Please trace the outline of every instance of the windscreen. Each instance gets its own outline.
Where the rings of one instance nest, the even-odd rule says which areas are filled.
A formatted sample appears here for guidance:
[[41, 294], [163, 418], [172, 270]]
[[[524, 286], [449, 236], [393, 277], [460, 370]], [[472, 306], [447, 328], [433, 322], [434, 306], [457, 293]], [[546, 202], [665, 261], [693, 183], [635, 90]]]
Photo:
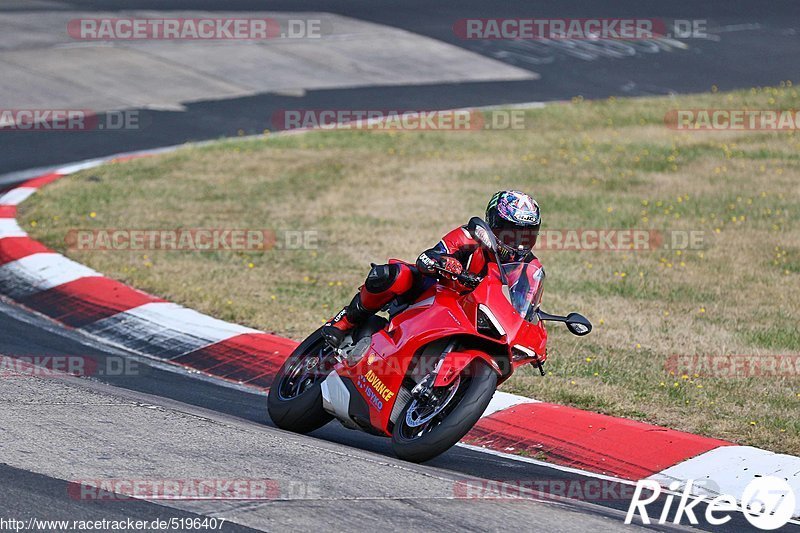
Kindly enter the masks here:
[[545, 273], [542, 267], [529, 263], [516, 262], [501, 265], [508, 282], [511, 302], [516, 311], [528, 321], [533, 322], [535, 317], [535, 313], [541, 301]]

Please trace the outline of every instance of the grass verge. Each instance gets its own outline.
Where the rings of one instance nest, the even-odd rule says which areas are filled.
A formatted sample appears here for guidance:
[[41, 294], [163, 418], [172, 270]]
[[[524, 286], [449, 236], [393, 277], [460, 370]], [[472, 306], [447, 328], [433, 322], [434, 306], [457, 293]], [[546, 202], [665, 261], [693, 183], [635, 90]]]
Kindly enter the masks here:
[[675, 108], [797, 109], [798, 91], [787, 83], [780, 87], [665, 98], [571, 102], [526, 112], [524, 130], [465, 132], [392, 132], [334, 131], [233, 141], [84, 171], [48, 187], [22, 206], [21, 222], [34, 237], [63, 252], [70, 229], [262, 228], [319, 232], [317, 249], [252, 252], [66, 252], [70, 257], [131, 285], [218, 317], [301, 339], [350, 298], [373, 262], [395, 257], [411, 260], [448, 230], [482, 212], [490, 195], [503, 187], [530, 191], [542, 205], [544, 228], [636, 228], [703, 232], [701, 248], [622, 252], [547, 250], [538, 252], [549, 273], [543, 307], [552, 312], [581, 311], [595, 323], [595, 332], [580, 340], [552, 326], [548, 375], [541, 379], [533, 370], [520, 372], [503, 387], [509, 391], [800, 456], [800, 379], [796, 372], [780, 377], [728, 378], [669, 372], [670, 355], [787, 355], [799, 353], [800, 233], [798, 225], [800, 190], [800, 136], [792, 132], [685, 132], [665, 127], [664, 114]]

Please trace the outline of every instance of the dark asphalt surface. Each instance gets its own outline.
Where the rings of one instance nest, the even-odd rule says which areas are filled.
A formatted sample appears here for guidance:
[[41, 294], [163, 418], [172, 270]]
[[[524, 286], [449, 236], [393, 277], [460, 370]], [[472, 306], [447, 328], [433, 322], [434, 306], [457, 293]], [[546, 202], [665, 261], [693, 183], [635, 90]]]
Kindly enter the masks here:
[[[4, 524], [0, 523], [0, 530], [12, 531], [17, 527], [19, 531], [52, 530], [63, 530], [72, 529], [74, 521], [100, 521], [94, 529], [99, 531], [110, 530], [110, 522], [129, 523], [129, 521], [145, 521], [152, 525], [152, 520], [188, 519], [203, 519], [202, 515], [183, 511], [140, 500], [116, 501], [82, 501], [70, 496], [69, 482], [11, 467], [0, 462], [0, 491], [2, 495], [2, 516], [4, 520], [12, 519], [24, 522], [24, 526], [8, 523]], [[222, 525], [217, 531], [236, 533], [253, 532], [257, 530], [229, 522]], [[62, 528], [57, 524], [46, 524], [45, 521], [65, 521], [68, 528]], [[35, 527], [30, 527], [30, 519], [36, 519]], [[155, 528], [148, 527], [144, 530], [155, 531]], [[104, 519], [107, 525], [103, 527]]]
[[[518, 82], [495, 82], [309, 91], [302, 98], [270, 94], [187, 105], [187, 112], [142, 111], [144, 127], [139, 131], [67, 133], [0, 133], [0, 173], [185, 142], [236, 135], [240, 131], [257, 134], [269, 127], [272, 112], [284, 108], [419, 108], [432, 109], [565, 99], [577, 95], [593, 98], [705, 91], [714, 83], [722, 90], [772, 84], [798, 76], [800, 5], [782, 0], [766, 3], [736, 1], [676, 2], [562, 2], [537, 5], [516, 0], [494, 5], [476, 0], [432, 3], [415, 0], [400, 3], [381, 1], [348, 1], [332, 3], [326, 1], [184, 0], [72, 0], [71, 4], [80, 9], [227, 10], [326, 11], [394, 26], [439, 39], [540, 73], [541, 80]], [[657, 17], [685, 19], [707, 18], [711, 29], [734, 25], [749, 25], [749, 29], [717, 32], [718, 40], [689, 40], [689, 49], [588, 61], [548, 50], [545, 57], [508, 54], [508, 43], [461, 42], [452, 34], [452, 23], [459, 18], [516, 16], [557, 17]], [[116, 386], [162, 396], [266, 424], [265, 397], [198, 380], [191, 376], [150, 368], [143, 377], [106, 377], [102, 380]], [[46, 320], [0, 303], [0, 353], [11, 355], [87, 355], [104, 358], [108, 350], [86, 344], [69, 333], [54, 331]], [[84, 502], [69, 501], [61, 481], [2, 466], [0, 472], [5, 516], [48, 509], [52, 516], [75, 516], [80, 506], [81, 516], [111, 518], [105, 505], [99, 514]], [[573, 474], [456, 447], [428, 464], [473, 476], [499, 480], [581, 479]], [[333, 423], [315, 433], [315, 437], [384, 454], [392, 454], [387, 440], [343, 429]], [[125, 516], [180, 516], [181, 512], [142, 502], [113, 510]], [[749, 525], [740, 517], [713, 531], [744, 531]], [[621, 509], [627, 508], [627, 501], [597, 503]]]
[[[266, 413], [266, 396], [228, 387], [209, 381], [200, 380], [188, 373], [176, 373], [150, 366], [145, 359], [142, 367], [135, 375], [121, 376], [87, 377], [122, 388], [163, 397], [245, 419], [260, 424], [272, 425]], [[126, 353], [106, 348], [76, 334], [59, 328], [49, 320], [33, 314], [15, 305], [0, 301], [0, 353], [14, 358], [34, 355], [89, 357], [100, 361]], [[513, 460], [468, 449], [456, 447], [425, 464], [474, 477], [523, 484], [532, 480], [544, 480], [551, 482], [570, 480], [588, 480], [592, 478], [530, 463]], [[388, 456], [393, 456], [389, 440], [346, 429], [335, 421], [310, 435], [324, 440]], [[61, 495], [51, 490], [54, 481], [43, 476], [28, 478], [29, 486], [37, 487], [36, 498], [57, 498]], [[719, 532], [754, 531], [740, 514], [726, 524], [709, 530]], [[631, 500], [628, 496], [617, 499], [590, 502], [606, 507], [626, 511]], [[787, 527], [785, 531], [800, 531], [800, 527]], [[657, 517], [661, 509], [653, 505], [654, 513]], [[153, 516], [158, 516], [159, 509], [152, 509]], [[0, 488], [4, 479], [0, 471]]]
[[[321, 0], [256, 1], [252, 0], [71, 0], [76, 9], [112, 11], [130, 9], [175, 10], [179, 9], [226, 10], [326, 11], [401, 28], [459, 46], [539, 73], [542, 79], [531, 81], [491, 82], [308, 91], [303, 97], [290, 97], [267, 93], [249, 97], [189, 104], [186, 112], [165, 112], [141, 111], [143, 127], [137, 131], [48, 133], [40, 132], [3, 132], [0, 141], [0, 173], [191, 141], [256, 133], [272, 127], [270, 116], [279, 109], [433, 109], [567, 99], [579, 95], [589, 98], [653, 95], [707, 91], [713, 84], [724, 90], [774, 84], [798, 77], [797, 57], [800, 50], [800, 4], [783, 0], [761, 4], [753, 1], [601, 2], [580, 1], [533, 4], [519, 0], [495, 4], [471, 0], [463, 2], [391, 2], [387, 0], [329, 2]], [[606, 17], [685, 19], [707, 19], [710, 39], [686, 39], [689, 49], [639, 53], [631, 57], [584, 60], [549, 46], [517, 52], [509, 41], [464, 41], [455, 36], [451, 27], [459, 18], [482, 17], [531, 17], [553, 18]]]

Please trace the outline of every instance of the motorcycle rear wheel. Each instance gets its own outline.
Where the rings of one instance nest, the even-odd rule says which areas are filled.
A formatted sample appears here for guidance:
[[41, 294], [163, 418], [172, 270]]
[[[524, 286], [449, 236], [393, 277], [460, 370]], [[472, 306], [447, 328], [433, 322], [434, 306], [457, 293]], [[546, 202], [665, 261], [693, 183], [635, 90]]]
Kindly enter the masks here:
[[410, 401], [402, 411], [395, 424], [392, 436], [392, 446], [395, 453], [399, 458], [416, 463], [423, 462], [439, 455], [457, 443], [474, 425], [480, 418], [491, 400], [497, 385], [497, 373], [484, 361], [476, 358], [453, 382], [452, 387], [437, 387], [435, 393], [439, 402], [437, 405], [426, 405], [415, 400]]
[[298, 433], [307, 433], [321, 427], [334, 418], [323, 409], [322, 402], [321, 384], [332, 368], [331, 357], [333, 350], [317, 330], [295, 349], [277, 373], [268, 394], [268, 413], [273, 422], [281, 429]]

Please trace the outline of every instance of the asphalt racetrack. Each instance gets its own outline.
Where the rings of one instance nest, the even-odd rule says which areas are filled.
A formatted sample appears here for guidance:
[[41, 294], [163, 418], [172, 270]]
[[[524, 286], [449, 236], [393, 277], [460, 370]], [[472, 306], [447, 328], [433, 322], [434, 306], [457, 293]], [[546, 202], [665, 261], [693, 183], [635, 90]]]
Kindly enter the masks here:
[[[345, 429], [334, 422], [308, 436], [291, 435], [273, 427], [267, 416], [265, 395], [172, 369], [86, 339], [3, 299], [0, 303], [0, 353], [14, 358], [39, 354], [129, 358], [141, 364], [142, 375], [98, 378], [0, 379], [0, 483], [6, 516], [36, 516], [41, 519], [186, 518], [211, 516], [230, 518], [223, 531], [303, 529], [461, 530], [474, 531], [518, 529], [552, 531], [620, 530], [629, 500], [582, 502], [525, 497], [519, 501], [454, 499], [454, 486], [464, 478], [518, 482], [522, 480], [587, 481], [594, 479], [536, 462], [458, 447], [421, 466], [395, 460], [387, 440]], [[2, 131], [0, 139], [0, 188], [20, 179], [18, 172], [129, 151], [262, 132], [276, 111], [289, 108], [436, 109], [615, 96], [638, 96], [707, 91], [713, 84], [722, 90], [780, 83], [797, 75], [799, 11], [794, 2], [554, 2], [536, 6], [517, 0], [496, 5], [473, 0], [463, 2], [311, 1], [127, 0], [13, 1], [0, 7], [0, 16], [12, 17], [63, 10], [86, 13], [143, 10], [155, 12], [212, 11], [323, 12], [393, 28], [438, 41], [491, 60], [498, 72], [507, 67], [515, 79], [383, 84], [375, 81], [352, 87], [304, 88], [192, 101], [173, 108], [138, 108], [142, 127], [136, 130], [59, 133]], [[532, 17], [635, 16], [708, 20], [709, 36], [656, 50], [643, 47], [628, 55], [595, 49], [569, 50], [552, 46], [519, 46], [505, 42], [479, 42], [458, 40], [452, 29], [455, 19], [470, 17]], [[267, 502], [84, 502], [70, 497], [66, 480], [93, 476], [262, 477], [279, 480], [281, 495]], [[740, 515], [710, 531], [743, 531], [751, 527]], [[0, 98], [24, 92], [24, 85], [0, 82]], [[0, 52], [28, 53], [21, 44], [4, 42]], [[52, 82], [31, 77], [30, 86]]]

